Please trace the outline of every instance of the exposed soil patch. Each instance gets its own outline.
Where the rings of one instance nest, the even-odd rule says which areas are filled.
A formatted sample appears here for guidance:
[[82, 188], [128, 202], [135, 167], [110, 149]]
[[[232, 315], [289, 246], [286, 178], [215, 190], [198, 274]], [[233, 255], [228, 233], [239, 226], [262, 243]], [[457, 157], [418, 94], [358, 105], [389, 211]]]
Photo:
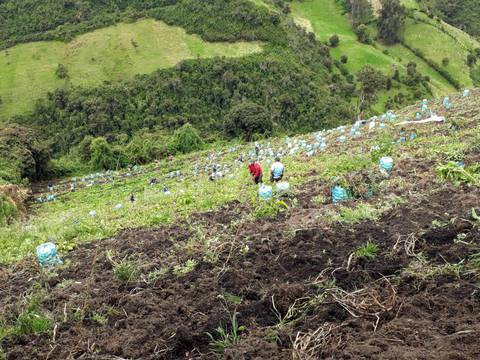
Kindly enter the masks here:
[[[194, 215], [187, 221], [156, 229], [127, 231], [114, 238], [81, 246], [66, 256], [68, 264], [49, 277], [40, 276], [39, 268], [29, 260], [12, 267], [0, 267], [0, 313], [9, 320], [19, 309], [19, 303], [35, 282], [47, 290], [42, 306], [56, 321], [55, 332], [25, 335], [5, 340], [2, 345], [9, 359], [240, 359], [293, 359], [304, 359], [309, 354], [315, 359], [474, 359], [480, 357], [477, 338], [480, 334], [480, 296], [477, 273], [465, 271], [460, 276], [448, 271], [426, 274], [407, 271], [420, 256], [432, 266], [467, 263], [469, 256], [480, 251], [479, 229], [469, 215], [471, 208], [478, 207], [479, 189], [445, 185], [436, 191], [409, 197], [407, 203], [388, 212], [378, 221], [366, 221], [356, 225], [325, 224], [321, 218], [312, 217], [307, 228], [292, 219], [308, 216], [317, 209], [311, 205], [311, 197], [325, 192], [325, 184], [312, 182], [299, 195], [299, 205], [273, 220], [245, 220], [249, 210], [245, 205], [233, 203], [218, 211]], [[230, 330], [234, 307], [240, 325], [245, 328], [238, 344], [228, 348], [222, 356], [212, 352], [207, 335], [220, 326]], [[114, 267], [106, 255], [107, 250], [113, 251], [115, 260], [129, 259], [138, 262], [142, 275], [135, 281], [122, 285], [116, 277]], [[425, 178], [425, 191], [432, 180], [420, 164], [414, 164], [416, 171], [411, 171], [406, 163], [400, 176]], [[368, 241], [378, 246], [375, 256], [371, 261], [351, 255]], [[185, 265], [189, 259], [197, 261], [194, 269], [182, 275], [171, 270], [179, 265]], [[225, 305], [221, 299], [233, 295], [242, 299], [240, 303]], [[154, 270], [168, 269], [154, 278], [149, 276]], [[104, 317], [105, 322], [98, 321], [99, 314]]]

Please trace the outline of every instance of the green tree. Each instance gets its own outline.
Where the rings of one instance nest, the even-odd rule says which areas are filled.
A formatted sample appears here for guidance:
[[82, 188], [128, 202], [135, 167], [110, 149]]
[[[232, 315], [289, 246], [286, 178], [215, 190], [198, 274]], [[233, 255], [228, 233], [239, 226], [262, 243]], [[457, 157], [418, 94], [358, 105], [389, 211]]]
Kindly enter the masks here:
[[371, 43], [371, 39], [370, 34], [366, 25], [362, 24], [358, 26], [355, 31], [359, 42], [366, 44], [370, 44]]
[[117, 161], [115, 159], [114, 152], [111, 146], [104, 137], [99, 137], [92, 140], [90, 147], [90, 152], [91, 154], [90, 163], [94, 169], [102, 169], [106, 170], [111, 169], [115, 169]]
[[387, 84], [387, 79], [385, 75], [381, 72], [375, 69], [369, 65], [365, 65], [357, 74], [357, 78], [361, 85], [360, 89], [359, 98], [359, 110], [363, 110], [367, 108], [377, 100], [377, 93], [380, 91], [385, 89]]
[[197, 130], [189, 122], [180, 128], [175, 131], [173, 135], [172, 139], [169, 145], [170, 152], [175, 152], [186, 153], [194, 151], [199, 150], [205, 145]]
[[244, 101], [233, 107], [227, 115], [227, 119], [225, 125], [225, 132], [231, 136], [243, 136], [248, 141], [252, 140], [254, 134], [262, 134], [267, 135], [271, 133], [273, 128], [273, 124], [267, 111], [264, 107], [249, 101]]
[[329, 42], [331, 47], [337, 47], [339, 45], [340, 41], [339, 36], [336, 34], [335, 34], [330, 37]]
[[373, 18], [373, 10], [371, 5], [368, 0], [350, 0], [350, 4], [353, 24], [355, 26], [366, 23]]
[[402, 34], [404, 28], [405, 8], [400, 2], [399, 0], [382, 0], [382, 8], [378, 22], [378, 36], [385, 44], [390, 45], [400, 42]]
[[471, 67], [476, 64], [477, 60], [477, 58], [472, 54], [468, 54], [466, 64], [467, 62], [467, 65]]

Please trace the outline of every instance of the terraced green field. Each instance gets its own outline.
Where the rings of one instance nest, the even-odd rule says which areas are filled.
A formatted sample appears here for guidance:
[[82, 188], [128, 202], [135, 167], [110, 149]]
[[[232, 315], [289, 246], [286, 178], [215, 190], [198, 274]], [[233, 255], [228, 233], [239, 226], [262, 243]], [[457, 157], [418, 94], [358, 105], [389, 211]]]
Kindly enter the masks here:
[[[2, 100], [0, 107], [0, 120], [4, 120], [14, 114], [30, 110], [36, 100], [55, 88], [71, 85], [92, 86], [97, 85], [106, 80], [112, 81], [131, 77], [136, 74], [150, 73], [157, 69], [170, 67], [186, 59], [222, 56], [231, 57], [241, 56], [261, 51], [263, 46], [259, 43], [208, 43], [196, 36], [187, 34], [182, 28], [169, 26], [161, 22], [150, 20], [144, 20], [134, 23], [116, 25], [79, 36], [70, 43], [54, 41], [23, 44], [0, 52], [0, 96]], [[55, 73], [59, 63], [65, 65], [70, 77], [61, 81]]]
[[358, 42], [355, 34], [346, 16], [342, 15], [342, 10], [338, 4], [333, 0], [307, 0], [305, 1], [296, 1], [292, 3], [292, 11], [298, 22], [307, 20], [311, 25], [318, 38], [323, 41], [327, 41], [331, 35], [338, 34], [340, 38], [340, 45], [336, 48], [332, 49], [332, 55], [338, 59], [342, 55], [347, 55], [349, 59], [347, 66], [349, 70], [354, 73], [361, 69], [365, 64], [369, 64], [383, 71], [388, 74], [392, 73], [396, 67], [406, 66], [410, 61], [416, 61], [419, 71], [431, 78], [434, 92], [437, 96], [453, 90], [452, 86], [439, 74], [434, 70], [430, 68], [427, 64], [407, 49], [400, 45], [393, 46], [388, 48], [388, 54], [384, 53], [387, 48], [377, 44], [376, 47]]

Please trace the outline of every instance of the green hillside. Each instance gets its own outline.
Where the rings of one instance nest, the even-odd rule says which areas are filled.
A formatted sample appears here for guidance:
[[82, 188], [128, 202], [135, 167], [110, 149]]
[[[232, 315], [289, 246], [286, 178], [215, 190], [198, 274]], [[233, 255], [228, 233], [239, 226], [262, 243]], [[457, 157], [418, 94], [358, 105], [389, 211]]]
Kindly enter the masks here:
[[[143, 20], [129, 24], [120, 24], [79, 36], [68, 43], [55, 41], [21, 44], [0, 52], [0, 97], [3, 101], [0, 105], [0, 120], [4, 120], [10, 116], [31, 110], [35, 101], [54, 89], [68, 85], [79, 86], [97, 86], [106, 81], [125, 80], [137, 74], [147, 74], [161, 68], [171, 67], [186, 59], [241, 56], [261, 51], [260, 43], [209, 43], [194, 35], [187, 35], [183, 29], [152, 20]], [[64, 65], [68, 72], [68, 78], [60, 79], [55, 75], [59, 64]]]

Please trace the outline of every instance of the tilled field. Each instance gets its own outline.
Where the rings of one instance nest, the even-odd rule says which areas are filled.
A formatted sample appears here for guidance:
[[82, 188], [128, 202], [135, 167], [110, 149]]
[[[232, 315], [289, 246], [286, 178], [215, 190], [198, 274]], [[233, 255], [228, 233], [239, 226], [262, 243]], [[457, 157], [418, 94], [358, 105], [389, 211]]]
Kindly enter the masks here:
[[[288, 211], [272, 219], [257, 219], [251, 216], [252, 209], [240, 203], [233, 203], [215, 212], [197, 214], [182, 222], [163, 228], [127, 231], [114, 238], [81, 246], [69, 253], [65, 264], [54, 273], [45, 274], [30, 260], [8, 267], [0, 268], [0, 316], [8, 321], [16, 318], [22, 309], [26, 293], [42, 293], [41, 308], [54, 321], [50, 331], [7, 338], [2, 344], [7, 359], [370, 359], [479, 359], [480, 309], [479, 264], [471, 257], [480, 251], [480, 224], [471, 210], [478, 207], [479, 188], [438, 183], [428, 162], [404, 161], [390, 177], [407, 179], [402, 187], [391, 186], [368, 201], [374, 205], [388, 194], [402, 195], [406, 201], [384, 213], [377, 221], [365, 221], [351, 225], [325, 222], [324, 213], [335, 210], [335, 205], [315, 203], [314, 198], [329, 191], [327, 185], [314, 180], [298, 191]], [[215, 329], [220, 327], [231, 333], [233, 313], [238, 322], [239, 339], [222, 353], [214, 352], [208, 333], [219, 339]], [[133, 259], [142, 273], [134, 281], [123, 284], [118, 280], [113, 259]], [[355, 256], [356, 250], [368, 242], [375, 244], [378, 249], [373, 259]], [[194, 259], [194, 270], [182, 272], [173, 270]], [[476, 154], [466, 161], [476, 161]]]

